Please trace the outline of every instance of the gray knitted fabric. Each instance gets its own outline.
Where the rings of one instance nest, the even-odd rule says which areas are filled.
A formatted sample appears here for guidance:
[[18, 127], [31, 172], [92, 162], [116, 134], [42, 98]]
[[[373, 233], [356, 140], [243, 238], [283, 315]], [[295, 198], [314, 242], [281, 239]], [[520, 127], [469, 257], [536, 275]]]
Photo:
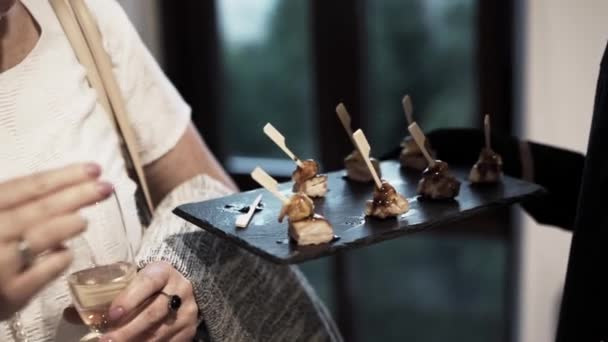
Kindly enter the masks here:
[[222, 240], [186, 222], [172, 213], [173, 208], [181, 204], [206, 200], [226, 195], [231, 192], [219, 182], [205, 175], [196, 177], [173, 190], [157, 208], [153, 222], [147, 229], [142, 247], [137, 257], [139, 267], [155, 261], [168, 261], [192, 283], [203, 323], [199, 340], [215, 341], [343, 341], [327, 310], [296, 267], [273, 264]]

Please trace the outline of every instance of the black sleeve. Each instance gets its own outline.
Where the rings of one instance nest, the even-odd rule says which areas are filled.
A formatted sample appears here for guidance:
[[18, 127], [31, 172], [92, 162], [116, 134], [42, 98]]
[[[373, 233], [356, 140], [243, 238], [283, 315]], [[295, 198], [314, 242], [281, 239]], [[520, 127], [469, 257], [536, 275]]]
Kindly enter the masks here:
[[576, 220], [572, 238], [559, 322], [555, 342], [584, 341], [608, 341], [608, 326], [606, 322], [606, 310], [608, 306], [608, 291], [606, 274], [608, 255], [608, 212], [605, 199], [608, 188], [608, 159], [606, 154], [608, 150], [608, 44], [604, 52], [597, 82], [593, 114], [585, 168], [582, 180]]
[[523, 203], [524, 209], [539, 223], [557, 226], [573, 231], [581, 183], [585, 160], [584, 155], [574, 152], [550, 146], [530, 142], [530, 146], [534, 167], [534, 181], [546, 188], [548, 192], [546, 196]]
[[[551, 146], [535, 143], [529, 143], [534, 167], [534, 182], [544, 187], [547, 191], [546, 195], [538, 198], [532, 199], [522, 204], [525, 210], [539, 223], [552, 225], [572, 230], [575, 216], [585, 158], [582, 154]], [[440, 129], [429, 133], [428, 137], [432, 147], [437, 152], [437, 158], [454, 165], [469, 167], [474, 164], [484, 143], [483, 131], [476, 129]], [[497, 134], [492, 134], [492, 141], [493, 149], [503, 157], [505, 174], [521, 179], [520, 141], [513, 137]], [[392, 152], [386, 155], [387, 159], [398, 158], [400, 149], [396, 148]]]

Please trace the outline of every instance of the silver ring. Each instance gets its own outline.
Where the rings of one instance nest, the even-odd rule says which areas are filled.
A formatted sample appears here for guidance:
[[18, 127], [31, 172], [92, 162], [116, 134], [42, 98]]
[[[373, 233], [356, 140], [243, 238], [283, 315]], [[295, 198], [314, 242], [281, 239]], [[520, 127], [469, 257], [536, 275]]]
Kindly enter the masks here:
[[28, 268], [33, 264], [35, 257], [35, 256], [32, 251], [29, 244], [26, 239], [21, 239], [18, 244], [17, 249], [18, 247], [18, 251], [21, 261], [21, 265], [22, 263], [21, 269], [24, 270]]

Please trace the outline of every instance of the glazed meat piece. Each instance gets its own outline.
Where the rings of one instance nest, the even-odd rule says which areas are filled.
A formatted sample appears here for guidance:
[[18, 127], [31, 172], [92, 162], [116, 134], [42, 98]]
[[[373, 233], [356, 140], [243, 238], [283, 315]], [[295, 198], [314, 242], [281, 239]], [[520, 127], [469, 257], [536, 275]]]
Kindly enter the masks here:
[[310, 197], [314, 198], [321, 197], [325, 196], [328, 190], [327, 176], [323, 175], [318, 175], [302, 183], [295, 183], [293, 187], [293, 192], [300, 192], [304, 193]]
[[314, 204], [312, 200], [305, 194], [301, 193], [297, 193], [292, 196], [287, 204], [283, 205], [279, 217], [279, 222], [282, 222], [286, 215], [290, 221], [297, 221], [304, 220], [310, 218], [314, 215]]
[[418, 185], [418, 192], [422, 197], [426, 198], [439, 200], [452, 199], [458, 195], [460, 188], [460, 183], [449, 171], [449, 167], [447, 163], [437, 160], [434, 166], [428, 168], [424, 171], [421, 179]]
[[312, 160], [303, 160], [302, 163], [302, 167], [298, 166], [296, 170], [292, 174], [292, 180], [296, 183], [302, 183], [316, 176], [319, 172], [319, 165], [316, 161]]
[[334, 238], [334, 233], [332, 227], [327, 220], [321, 216], [314, 213], [314, 203], [305, 193], [297, 193], [290, 198], [288, 203], [283, 206], [279, 218], [280, 223], [287, 216], [289, 223], [289, 229], [288, 231], [290, 238], [297, 242], [298, 245], [304, 245], [319, 244], [329, 242]]
[[373, 200], [367, 200], [365, 214], [368, 216], [373, 216], [382, 219], [390, 217], [395, 217], [405, 213], [409, 210], [409, 204], [406, 198], [397, 192], [394, 187], [384, 180], [380, 189], [376, 187], [373, 196]]
[[[345, 158], [345, 168], [347, 173], [347, 177], [351, 180], [364, 183], [373, 181], [373, 177], [367, 166], [364, 159], [358, 150], [354, 150], [352, 153]], [[381, 177], [381, 172], [379, 162], [374, 158], [370, 158], [370, 160], [379, 177]]]
[[327, 180], [327, 176], [323, 175], [318, 175], [319, 169], [319, 165], [313, 160], [302, 161], [303, 165], [302, 168], [298, 166], [291, 176], [294, 183], [292, 191], [296, 193], [301, 192], [313, 198], [325, 196], [328, 190]]
[[290, 220], [289, 231], [288, 229], [289, 235], [292, 240], [296, 241], [298, 245], [314, 245], [331, 242], [334, 238], [334, 233], [331, 224], [323, 217], [315, 214], [313, 217], [303, 220], [292, 222]]
[[[412, 137], [406, 137], [401, 144], [402, 150], [400, 156], [400, 162], [402, 167], [409, 168], [421, 171], [425, 170], [427, 168], [428, 164], [420, 148]], [[434, 153], [427, 139], [425, 145], [432, 157], [434, 157]]]
[[503, 163], [500, 155], [496, 153], [491, 149], [483, 148], [477, 162], [472, 168], [469, 175], [469, 180], [473, 183], [483, 184], [496, 183], [502, 178], [502, 167]]

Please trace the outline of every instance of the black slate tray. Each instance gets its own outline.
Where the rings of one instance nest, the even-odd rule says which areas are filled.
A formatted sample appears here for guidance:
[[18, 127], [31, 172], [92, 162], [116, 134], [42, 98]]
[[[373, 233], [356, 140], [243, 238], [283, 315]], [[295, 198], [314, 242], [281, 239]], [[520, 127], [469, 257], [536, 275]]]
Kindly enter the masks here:
[[[280, 201], [263, 189], [259, 189], [199, 203], [186, 204], [175, 209], [174, 213], [192, 223], [220, 237], [238, 245], [275, 263], [294, 264], [330, 255], [340, 251], [362, 247], [435, 227], [439, 225], [443, 226], [472, 216], [487, 209], [509, 205], [543, 193], [543, 188], [537, 185], [506, 176], [501, 184], [486, 186], [471, 185], [467, 180], [468, 169], [460, 168], [452, 168], [453, 174], [462, 182], [460, 194], [454, 201], [438, 202], [419, 199], [416, 193], [416, 187], [421, 173], [402, 170], [396, 161], [388, 161], [381, 164], [383, 175], [400, 193], [407, 197], [410, 203], [410, 211], [398, 218], [383, 220], [372, 218], [365, 218], [363, 213], [365, 201], [371, 198], [374, 185], [355, 183], [345, 179], [343, 171], [328, 174], [330, 191], [325, 198], [315, 200], [316, 212], [325, 216], [332, 224], [338, 239], [329, 244], [301, 247], [287, 241], [287, 222], [278, 223], [277, 218], [281, 205]], [[261, 191], [264, 196], [262, 200], [263, 209], [256, 213], [246, 229], [235, 228], [235, 220], [240, 210], [248, 206]], [[291, 192], [291, 182], [280, 185], [280, 190], [288, 196]]]

